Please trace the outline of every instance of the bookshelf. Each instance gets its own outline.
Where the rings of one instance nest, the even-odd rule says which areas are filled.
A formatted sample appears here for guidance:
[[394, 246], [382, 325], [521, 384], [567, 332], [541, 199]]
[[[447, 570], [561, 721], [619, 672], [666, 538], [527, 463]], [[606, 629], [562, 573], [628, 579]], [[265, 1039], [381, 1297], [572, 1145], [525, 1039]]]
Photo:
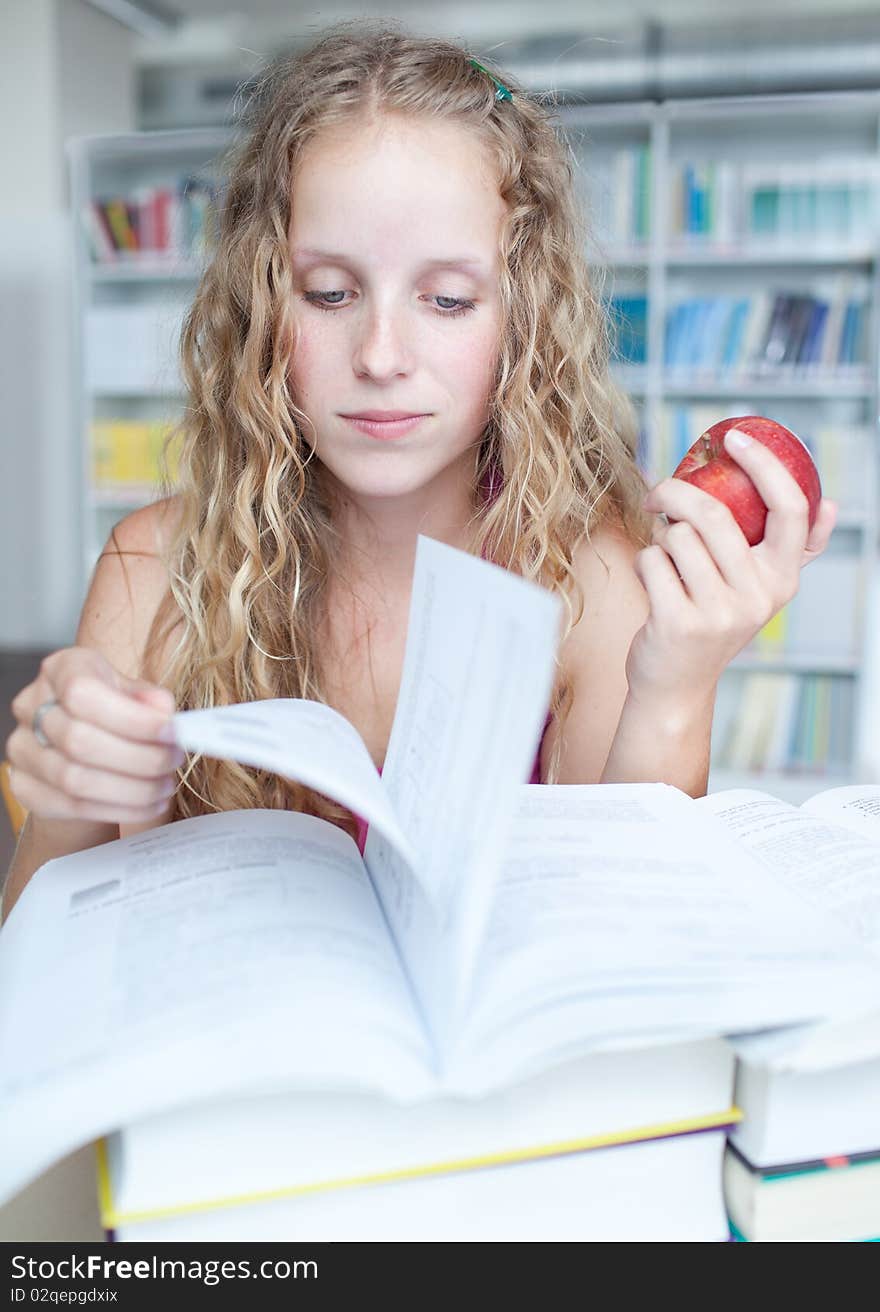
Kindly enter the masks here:
[[[601, 272], [619, 349], [613, 368], [640, 411], [639, 460], [653, 481], [669, 473], [699, 432], [726, 415], [767, 412], [802, 436], [816, 453], [826, 493], [841, 502], [838, 527], [824, 556], [804, 571], [799, 596], [727, 669], [718, 691], [709, 788], [757, 785], [796, 802], [823, 788], [866, 776], [858, 729], [866, 694], [866, 599], [875, 585], [878, 536], [878, 419], [880, 395], [880, 92], [865, 91], [561, 107], [560, 116], [578, 166], [575, 176], [596, 239], [589, 255]], [[170, 250], [111, 251], [95, 226], [95, 203], [123, 196], [145, 207], [147, 236], [161, 228], [150, 193], [195, 178], [210, 191], [212, 165], [229, 141], [228, 131], [199, 129], [77, 139], [69, 148], [73, 214], [77, 215], [75, 277], [79, 369], [84, 570], [89, 571], [112, 523], [150, 498], [150, 454], [157, 429], [178, 416], [182, 399], [172, 351], [184, 308], [193, 293], [205, 248], [203, 191], [196, 187], [196, 219], [176, 216]]]
[[226, 129], [195, 129], [73, 138], [67, 146], [72, 212], [74, 216], [74, 295], [78, 399], [76, 420], [81, 449], [80, 473], [81, 541], [84, 580], [88, 576], [113, 524], [128, 511], [152, 499], [159, 451], [166, 431], [180, 416], [183, 396], [175, 357], [180, 326], [210, 246], [216, 186], [215, 163], [231, 138]]
[[880, 93], [870, 92], [725, 98], [591, 107], [565, 107], [562, 117], [581, 177], [582, 194], [596, 233], [591, 256], [605, 277], [604, 298], [618, 301], [627, 320], [615, 370], [640, 411], [640, 460], [653, 482], [670, 473], [693, 440], [719, 418], [767, 412], [806, 439], [818, 460], [825, 492], [840, 502], [838, 526], [826, 553], [803, 573], [799, 596], [728, 668], [718, 689], [709, 787], [759, 786], [797, 803], [817, 790], [864, 777], [869, 769], [859, 731], [871, 672], [865, 663], [867, 600], [876, 584], [878, 529], [878, 339], [880, 310]]

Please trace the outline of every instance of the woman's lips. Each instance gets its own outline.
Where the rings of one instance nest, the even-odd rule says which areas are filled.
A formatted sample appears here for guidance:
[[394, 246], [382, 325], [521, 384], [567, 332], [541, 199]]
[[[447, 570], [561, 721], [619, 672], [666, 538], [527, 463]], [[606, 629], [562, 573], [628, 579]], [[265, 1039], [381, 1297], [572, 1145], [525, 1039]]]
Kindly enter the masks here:
[[411, 430], [428, 415], [416, 415], [408, 418], [390, 421], [380, 421], [342, 416], [350, 423], [362, 431], [373, 437], [380, 439], [389, 439], [402, 436]]

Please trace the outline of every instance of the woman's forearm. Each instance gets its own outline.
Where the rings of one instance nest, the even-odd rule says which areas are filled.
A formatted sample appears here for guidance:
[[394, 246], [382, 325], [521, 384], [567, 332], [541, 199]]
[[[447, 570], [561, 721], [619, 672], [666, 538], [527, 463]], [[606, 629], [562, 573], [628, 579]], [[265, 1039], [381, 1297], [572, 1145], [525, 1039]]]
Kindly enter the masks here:
[[704, 796], [707, 790], [710, 756], [711, 733], [716, 691], [714, 687], [709, 698], [701, 697], [688, 706], [666, 704], [660, 699], [656, 702], [627, 695], [600, 783], [641, 782], [663, 782], [674, 786], [694, 797]]

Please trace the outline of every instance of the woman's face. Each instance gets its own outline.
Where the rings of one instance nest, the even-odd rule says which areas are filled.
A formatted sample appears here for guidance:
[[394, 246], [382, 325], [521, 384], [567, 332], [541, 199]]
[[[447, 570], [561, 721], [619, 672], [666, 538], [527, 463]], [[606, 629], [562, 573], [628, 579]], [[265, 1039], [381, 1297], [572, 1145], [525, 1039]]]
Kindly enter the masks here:
[[[293, 182], [289, 243], [293, 267], [295, 343], [291, 355], [290, 378], [294, 399], [316, 427], [316, 455], [343, 486], [366, 498], [397, 497], [426, 486], [456, 465], [463, 478], [472, 476], [476, 446], [484, 429], [495, 375], [500, 326], [499, 237], [505, 206], [483, 150], [466, 131], [454, 125], [387, 119], [365, 126], [323, 135], [308, 148]], [[402, 411], [426, 416], [400, 436], [374, 436], [345, 418], [366, 411]]]

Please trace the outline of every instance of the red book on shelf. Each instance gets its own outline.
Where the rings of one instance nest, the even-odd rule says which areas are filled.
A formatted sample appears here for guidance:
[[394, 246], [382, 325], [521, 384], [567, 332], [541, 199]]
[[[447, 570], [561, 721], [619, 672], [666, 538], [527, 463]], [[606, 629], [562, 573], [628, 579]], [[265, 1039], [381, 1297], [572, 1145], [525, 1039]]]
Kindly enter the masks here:
[[155, 246], [156, 250], [166, 252], [170, 250], [171, 244], [171, 211], [172, 193], [168, 187], [160, 187], [155, 190], [153, 203], [154, 207], [154, 220]]

